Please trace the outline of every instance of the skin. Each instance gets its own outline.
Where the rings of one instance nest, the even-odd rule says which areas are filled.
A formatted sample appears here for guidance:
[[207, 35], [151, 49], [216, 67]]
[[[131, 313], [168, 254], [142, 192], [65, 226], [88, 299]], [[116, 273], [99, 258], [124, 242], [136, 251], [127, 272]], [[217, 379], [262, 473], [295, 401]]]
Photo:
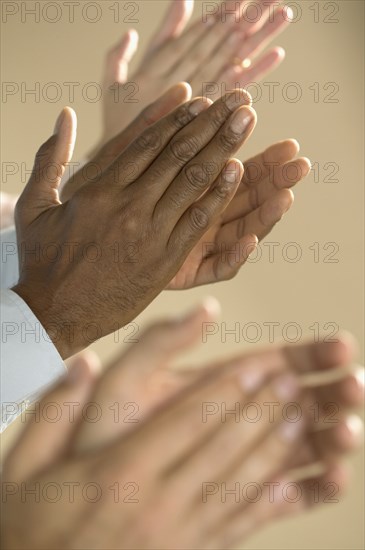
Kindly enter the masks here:
[[[293, 204], [294, 197], [291, 188], [306, 177], [310, 170], [310, 162], [306, 157], [295, 158], [299, 150], [299, 144], [293, 139], [278, 142], [246, 162], [242, 180], [228, 207], [217, 219], [192, 250], [174, 278], [168, 285], [167, 289], [180, 290], [198, 285], [226, 280], [235, 276], [246, 259], [244, 247], [247, 232], [256, 235], [259, 241], [268, 235]], [[106, 170], [135, 137], [177, 106], [191, 98], [191, 90], [188, 85], [180, 84], [174, 86], [160, 98], [140, 113], [136, 120], [117, 136], [108, 142], [85, 166], [66, 182], [61, 192], [62, 201], [68, 200], [82, 186], [88, 183], [88, 174], [93, 174], [97, 165], [100, 171]], [[238, 250], [238, 255], [227, 255], [227, 261], [222, 261], [224, 250]]]
[[[90, 482], [98, 483], [104, 497], [94, 503], [86, 502], [76, 488], [74, 502], [70, 504], [67, 497], [51, 504], [43, 499], [36, 505], [33, 498], [23, 500], [13, 486], [6, 485], [6, 498], [2, 516], [4, 548], [17, 548], [229, 548], [246, 539], [251, 532], [274, 518], [296, 514], [314, 506], [312, 484], [318, 484], [320, 503], [327, 496], [326, 483], [335, 483], [342, 492], [348, 482], [341, 456], [358, 445], [360, 434], [348, 409], [362, 404], [363, 396], [358, 374], [344, 370], [344, 365], [353, 360], [354, 346], [349, 335], [342, 335], [337, 343], [296, 345], [266, 350], [187, 372], [174, 373], [170, 367], [171, 360], [198, 339], [202, 321], [215, 319], [215, 310], [208, 303], [184, 318], [155, 325], [101, 377], [95, 374], [93, 357], [75, 359], [67, 379], [44, 397], [39, 406], [40, 422], [29, 416], [25, 431], [10, 454], [4, 466], [3, 480], [30, 488], [39, 483], [40, 491], [49, 483], [57, 483], [62, 487], [70, 480], [77, 480], [81, 487]], [[97, 402], [105, 413], [116, 398], [122, 403], [127, 394], [129, 399], [138, 399], [143, 414], [138, 423], [127, 427], [121, 422], [104, 424], [102, 415], [100, 422], [87, 422], [81, 414], [82, 406], [89, 402]], [[202, 422], [202, 405], [207, 402], [225, 403], [228, 409], [253, 401], [264, 410], [264, 403], [275, 401], [277, 414], [269, 421], [265, 415], [255, 423], [234, 422], [229, 415], [223, 422], [220, 414], [210, 416], [207, 422]], [[248, 499], [238, 502], [229, 498], [224, 502], [218, 493], [202, 498], [202, 484], [211, 480], [232, 487], [235, 482], [260, 484], [263, 488], [262, 498], [253, 505]], [[340, 421], [319, 434], [308, 411], [314, 400], [324, 407], [329, 397], [338, 403], [341, 413]], [[315, 462], [322, 463], [322, 473], [315, 478], [297, 480], [304, 497], [294, 503], [279, 497], [286, 483], [296, 480], [292, 471]], [[335, 382], [304, 384], [303, 374], [330, 372], [336, 366], [343, 370], [343, 376]], [[137, 483], [137, 502], [131, 503], [125, 497], [116, 502], [110, 488], [117, 481], [123, 489], [127, 481]], [[286, 404], [296, 401], [305, 413], [303, 421], [295, 423], [284, 421], [281, 412]], [[61, 411], [56, 431], [44, 412], [51, 403], [58, 403]], [[74, 421], [70, 423], [65, 403], [81, 403], [75, 410]], [[268, 491], [271, 483], [275, 483], [274, 499], [270, 501]], [[252, 378], [260, 363], [260, 378]], [[34, 531], [34, 523], [44, 527]]]
[[[172, 1], [162, 23], [146, 48], [147, 53], [128, 83], [129, 66], [138, 44], [137, 31], [128, 31], [109, 52], [105, 60], [104, 89], [104, 126], [103, 137], [91, 155], [92, 163], [103, 169], [148, 126], [167, 114], [184, 101], [191, 99], [191, 88], [176, 86], [158, 100], [161, 90], [167, 90], [179, 80], [190, 81], [194, 94], [207, 94], [212, 99], [216, 99], [227, 90], [256, 81], [278, 66], [284, 57], [284, 49], [274, 47], [248, 66], [247, 62], [248, 56], [252, 60], [263, 50], [270, 41], [287, 27], [292, 17], [291, 10], [274, 2], [258, 0], [256, 12], [252, 1], [227, 1], [215, 6], [214, 13], [206, 22], [202, 17], [186, 31], [193, 9], [193, 0]], [[272, 219], [279, 220], [292, 204], [292, 194], [278, 193], [274, 204], [265, 206], [263, 210], [263, 226]], [[192, 254], [181, 272], [171, 284], [171, 288], [184, 288], [191, 285], [192, 275], [205, 247], [203, 242], [197, 249], [197, 254]], [[278, 159], [291, 160], [299, 152], [298, 144], [293, 140], [285, 140], [274, 145], [269, 149], [277, 155], [270, 161], [281, 164]], [[69, 198], [85, 180], [85, 172], [81, 171], [69, 180], [63, 190], [62, 200]], [[297, 159], [299, 167], [296, 180], [288, 182], [286, 187], [291, 187], [308, 174], [311, 165], [306, 158]], [[10, 203], [8, 197], [2, 196], [1, 205], [4, 219], [8, 219], [8, 206], [14, 209], [15, 199]], [[129, 102], [125, 95], [131, 93], [131, 87], [139, 89], [137, 101]], [[214, 228], [206, 238], [210, 249], [217, 232]], [[204, 90], [203, 82], [214, 82], [218, 90]], [[232, 277], [240, 266], [240, 262], [229, 269]], [[264, 174], [253, 181], [256, 185], [266, 178]], [[122, 137], [119, 133], [121, 128], [127, 128]], [[240, 225], [245, 224], [247, 220], [240, 218]], [[149, 105], [151, 98], [157, 101], [153, 105]], [[138, 124], [132, 122], [137, 116]], [[261, 174], [261, 163], [257, 166]], [[236, 9], [236, 14], [229, 13]], [[110, 141], [117, 134], [117, 139]]]
[[[247, 104], [247, 95], [242, 91], [236, 90], [214, 103], [202, 98], [186, 103], [146, 130], [95, 180], [84, 185], [67, 201], [61, 204], [58, 188], [62, 171], [57, 169], [70, 160], [75, 140], [75, 116], [72, 110], [65, 108], [56, 126], [56, 132], [38, 151], [32, 175], [17, 204], [16, 211], [17, 238], [20, 249], [20, 278], [13, 290], [26, 301], [52, 339], [62, 357], [66, 358], [91, 343], [84, 329], [92, 322], [97, 329], [93, 340], [115, 331], [132, 320], [168, 285], [193, 249], [226, 208], [237, 190], [243, 173], [242, 164], [232, 157], [250, 135], [256, 123], [256, 114]], [[204, 257], [192, 275], [194, 286], [214, 279], [217, 260], [213, 257], [207, 261]], [[254, 234], [247, 234], [240, 240], [244, 262], [258, 241]], [[134, 261], [121, 261], [121, 255], [132, 245], [135, 251]], [[92, 262], [85, 252], [90, 243], [100, 251]], [[56, 262], [44, 251], [51, 245], [61, 252]], [[25, 252], [39, 247], [41, 257]], [[69, 254], [68, 243], [76, 243], [76, 250]]]
[[[290, 9], [272, 0], [258, 0], [254, 3], [250, 0], [224, 2], [215, 6], [214, 13], [208, 18], [203, 6], [199, 6], [199, 16], [196, 22], [186, 29], [193, 10], [193, 2], [188, 0], [171, 2], [164, 20], [147, 46], [145, 55], [137, 69], [128, 77], [129, 65], [138, 47], [138, 33], [134, 30], [128, 31], [122, 38], [108, 53], [105, 65], [104, 84], [104, 127], [102, 143], [107, 141], [133, 120], [140, 110], [177, 82], [184, 81], [190, 83], [194, 95], [204, 95], [214, 100], [231, 88], [244, 87], [251, 82], [256, 82], [276, 68], [285, 57], [284, 49], [275, 47], [269, 50], [257, 59], [268, 44], [291, 23], [292, 13]], [[253, 4], [257, 5], [259, 12], [255, 10]], [[236, 8], [236, 16], [232, 13]]]

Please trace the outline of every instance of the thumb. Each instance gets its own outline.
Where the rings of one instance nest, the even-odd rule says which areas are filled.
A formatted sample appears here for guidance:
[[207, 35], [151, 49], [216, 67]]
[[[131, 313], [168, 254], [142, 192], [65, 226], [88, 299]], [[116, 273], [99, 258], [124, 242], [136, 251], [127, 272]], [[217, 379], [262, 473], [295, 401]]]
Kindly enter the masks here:
[[60, 204], [58, 189], [67, 164], [71, 160], [76, 140], [76, 127], [77, 121], [75, 112], [69, 107], [65, 107], [60, 114], [55, 125], [54, 134], [41, 146], [36, 155], [33, 170], [30, 178], [25, 188], [18, 201], [16, 211], [17, 217], [21, 214], [23, 222], [25, 216], [27, 224], [31, 222], [41, 213], [49, 208]]

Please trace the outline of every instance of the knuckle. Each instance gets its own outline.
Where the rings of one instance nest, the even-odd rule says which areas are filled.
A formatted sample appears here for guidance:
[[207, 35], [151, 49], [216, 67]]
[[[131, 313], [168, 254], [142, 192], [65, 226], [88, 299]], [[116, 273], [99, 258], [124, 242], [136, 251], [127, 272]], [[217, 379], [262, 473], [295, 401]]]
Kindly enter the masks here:
[[145, 151], [146, 149], [152, 151], [156, 151], [160, 149], [161, 143], [161, 135], [157, 130], [153, 128], [149, 128], [142, 133], [135, 141], [135, 146], [138, 151]]
[[221, 101], [220, 102], [215, 104], [215, 110], [214, 117], [212, 117], [212, 122], [217, 128], [221, 127], [221, 126], [232, 113], [231, 112], [225, 103], [225, 102]]
[[141, 212], [134, 208], [130, 206], [121, 209], [119, 214], [120, 226], [122, 228], [124, 236], [127, 241], [129, 239], [134, 242], [141, 234], [141, 222], [140, 224], [141, 216]]
[[219, 133], [218, 136], [218, 142], [220, 149], [224, 152], [233, 152], [231, 151], [235, 149], [240, 138], [238, 135], [233, 133], [233, 132], [226, 129], [225, 131]]
[[213, 191], [214, 194], [219, 201], [223, 201], [230, 197], [232, 193], [232, 185], [227, 182], [223, 181], [216, 185]]
[[149, 106], [144, 108], [140, 114], [140, 117], [143, 124], [148, 127], [152, 125], [152, 124], [156, 122], [156, 118], [153, 114], [151, 107], [152, 106]]
[[208, 184], [210, 180], [209, 175], [204, 165], [196, 164], [186, 167], [184, 172], [187, 180], [193, 190], [201, 190], [205, 188]]
[[188, 106], [189, 105], [183, 105], [183, 106], [174, 111], [171, 116], [172, 124], [179, 129], [184, 127], [185, 126], [192, 120], [193, 116], [189, 111]]
[[169, 147], [170, 153], [175, 161], [177, 161], [180, 163], [185, 163], [189, 161], [196, 153], [199, 147], [198, 139], [194, 136], [186, 136], [173, 139]]
[[203, 230], [207, 228], [209, 224], [209, 215], [205, 210], [200, 207], [194, 206], [189, 213], [189, 219], [190, 225], [193, 231], [199, 231]]

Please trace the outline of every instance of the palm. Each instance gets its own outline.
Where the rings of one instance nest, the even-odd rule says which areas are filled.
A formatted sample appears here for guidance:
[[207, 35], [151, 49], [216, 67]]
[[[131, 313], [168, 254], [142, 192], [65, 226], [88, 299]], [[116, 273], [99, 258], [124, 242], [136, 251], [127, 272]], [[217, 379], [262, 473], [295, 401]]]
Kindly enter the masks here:
[[214, 274], [214, 266], [211, 266], [209, 260], [217, 253], [218, 243], [218, 235], [224, 223], [224, 218], [222, 215], [212, 228], [210, 228], [204, 236], [191, 251], [184, 263], [176, 275], [168, 285], [168, 289], [173, 290], [188, 289], [205, 283], [207, 278]]
[[[233, 277], [252, 251], [256, 236], [259, 241], [267, 235], [290, 207], [294, 198], [289, 188], [306, 176], [311, 168], [308, 160], [304, 158], [292, 160], [298, 150], [297, 143], [291, 139], [273, 145], [261, 154], [246, 162], [247, 167], [254, 165], [261, 176], [258, 182], [252, 179], [248, 168], [235, 195], [225, 211], [197, 244], [190, 253], [176, 275], [166, 288], [174, 290], [184, 289], [228, 279]], [[278, 165], [271, 173], [268, 168], [274, 164]], [[293, 173], [298, 174], [295, 179], [287, 177]]]

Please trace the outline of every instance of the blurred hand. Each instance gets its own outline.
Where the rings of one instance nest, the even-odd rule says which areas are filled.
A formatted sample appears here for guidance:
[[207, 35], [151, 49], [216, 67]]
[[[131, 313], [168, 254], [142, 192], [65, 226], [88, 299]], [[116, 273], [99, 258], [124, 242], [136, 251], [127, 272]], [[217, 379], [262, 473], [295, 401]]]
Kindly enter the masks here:
[[[247, 105], [248, 97], [243, 91], [236, 90], [214, 103], [202, 98], [186, 103], [146, 130], [103, 172], [92, 181], [81, 186], [71, 199], [61, 204], [58, 191], [62, 170], [71, 157], [75, 139], [75, 116], [72, 110], [65, 109], [59, 119], [55, 133], [38, 151], [32, 175], [17, 204], [16, 213], [17, 238], [20, 249], [20, 279], [14, 289], [28, 304], [54, 342], [62, 357], [66, 358], [95, 340], [112, 332], [131, 321], [163, 290], [177, 273], [191, 251], [228, 206], [242, 178], [243, 166], [232, 156], [251, 134], [256, 122], [255, 112]], [[207, 282], [207, 266], [196, 265], [190, 279], [195, 285]], [[256, 235], [248, 234], [239, 240], [246, 258], [257, 242]], [[210, 260], [211, 281], [214, 277], [215, 262]], [[88, 329], [92, 323], [92, 334]]]
[[193, 95], [205, 95], [214, 100], [233, 88], [242, 87], [263, 77], [279, 65], [285, 54], [283, 48], [274, 48], [268, 51], [260, 58], [251, 62], [274, 38], [288, 26], [292, 18], [292, 9], [280, 6], [276, 0], [236, 1], [231, 0], [210, 6], [209, 11], [212, 15], [207, 17], [203, 5], [199, 20], [186, 30], [186, 26], [191, 16], [193, 8], [193, 0], [173, 0], [163, 22], [146, 48], [146, 55], [135, 72], [128, 78], [129, 64], [138, 47], [138, 33], [134, 30], [128, 31], [109, 53], [106, 61], [104, 81], [104, 131], [101, 144], [106, 142], [134, 119], [143, 108], [176, 82], [185, 81], [192, 85]]
[[[230, 548], [262, 524], [275, 517], [301, 511], [327, 497], [328, 483], [342, 491], [346, 484], [346, 475], [339, 455], [358, 444], [359, 418], [345, 416], [325, 431], [314, 431], [315, 425], [309, 414], [312, 398], [319, 401], [319, 425], [324, 421], [325, 405], [328, 400], [341, 404], [341, 413], [346, 412], [346, 407], [362, 403], [362, 389], [352, 373], [331, 384], [312, 383], [311, 390], [302, 381], [302, 374], [327, 371], [352, 359], [353, 349], [348, 337], [342, 337], [338, 343], [286, 347], [248, 355], [193, 373], [185, 373], [179, 383], [175, 376], [172, 384], [153, 381], [153, 375], [165, 370], [173, 356], [196, 340], [202, 322], [214, 319], [214, 309], [208, 304], [182, 319], [152, 327], [131, 350], [97, 381], [85, 361], [78, 359], [66, 381], [55, 388], [39, 403], [37, 416], [29, 414], [26, 429], [5, 462], [3, 478], [3, 548], [58, 548], [126, 548], [130, 549], [159, 548]], [[303, 497], [291, 501], [282, 497], [289, 481], [294, 482], [291, 471], [315, 461], [323, 462], [323, 473], [314, 478], [295, 481]], [[137, 423], [126, 430], [122, 418], [116, 419], [116, 404], [123, 411], [123, 398], [134, 399], [138, 396], [140, 404], [147, 400], [147, 405]], [[259, 501], [250, 502], [250, 498], [224, 498], [222, 487], [233, 488], [236, 483], [256, 485], [262, 492]], [[239, 415], [252, 403], [263, 413], [254, 423], [229, 413], [239, 405]], [[301, 406], [304, 418], [296, 422], [289, 421], [290, 414], [284, 414], [293, 402]], [[47, 421], [50, 405], [57, 405], [58, 423]], [[95, 403], [102, 412], [94, 422]], [[265, 404], [275, 404], [273, 415]], [[40, 495], [36, 503], [31, 490]], [[318, 493], [313, 493], [313, 483], [317, 483]], [[113, 420], [109, 419], [112, 405]], [[53, 498], [56, 487], [58, 499]]]

